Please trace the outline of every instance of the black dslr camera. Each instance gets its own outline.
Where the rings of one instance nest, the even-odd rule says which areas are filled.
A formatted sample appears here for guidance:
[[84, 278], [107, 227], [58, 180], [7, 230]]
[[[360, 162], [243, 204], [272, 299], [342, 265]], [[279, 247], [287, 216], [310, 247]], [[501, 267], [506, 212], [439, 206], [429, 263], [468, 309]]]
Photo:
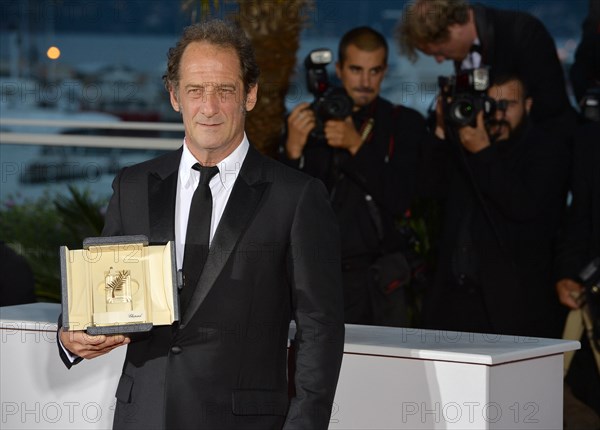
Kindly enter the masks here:
[[600, 257], [596, 257], [582, 269], [578, 276], [584, 289], [584, 299], [588, 306], [589, 313], [593, 328], [593, 339], [598, 349], [600, 349]]
[[330, 86], [326, 67], [332, 60], [332, 51], [328, 49], [318, 49], [310, 52], [305, 60], [307, 89], [313, 94], [315, 98], [311, 105], [311, 109], [315, 112], [316, 120], [316, 126], [311, 132], [311, 138], [319, 140], [325, 140], [323, 128], [324, 123], [331, 119], [344, 119], [352, 113], [354, 103], [343, 88]]
[[487, 91], [490, 86], [490, 76], [488, 68], [484, 67], [464, 70], [454, 76], [446, 77], [442, 76], [438, 77], [438, 83], [441, 93], [443, 110], [446, 124], [460, 127], [468, 125], [474, 127], [476, 126], [476, 117], [480, 111], [484, 111], [484, 119], [489, 119], [494, 113], [497, 107], [495, 100], [487, 95]]

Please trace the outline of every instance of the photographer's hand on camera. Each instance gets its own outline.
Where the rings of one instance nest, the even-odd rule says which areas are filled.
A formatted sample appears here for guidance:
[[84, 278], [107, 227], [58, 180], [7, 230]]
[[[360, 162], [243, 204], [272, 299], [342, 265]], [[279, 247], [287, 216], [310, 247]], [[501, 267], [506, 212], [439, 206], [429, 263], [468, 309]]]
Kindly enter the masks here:
[[571, 309], [580, 309], [580, 299], [584, 291], [583, 286], [579, 283], [571, 279], [563, 278], [556, 283], [556, 289], [560, 302], [564, 305]]
[[490, 146], [490, 139], [484, 123], [484, 114], [481, 110], [477, 115], [477, 122], [476, 127], [466, 126], [459, 128], [458, 131], [459, 138], [462, 145], [466, 150], [472, 153], [476, 153]]
[[354, 156], [363, 144], [361, 137], [355, 127], [351, 116], [350, 116], [343, 120], [330, 120], [325, 123], [324, 132], [329, 146], [336, 148], [348, 150]]
[[316, 124], [316, 119], [314, 111], [310, 107], [310, 103], [304, 102], [295, 107], [291, 112], [287, 120], [288, 134], [286, 144], [285, 143], [286, 154], [289, 159], [299, 159], [301, 156], [308, 139], [309, 134]]

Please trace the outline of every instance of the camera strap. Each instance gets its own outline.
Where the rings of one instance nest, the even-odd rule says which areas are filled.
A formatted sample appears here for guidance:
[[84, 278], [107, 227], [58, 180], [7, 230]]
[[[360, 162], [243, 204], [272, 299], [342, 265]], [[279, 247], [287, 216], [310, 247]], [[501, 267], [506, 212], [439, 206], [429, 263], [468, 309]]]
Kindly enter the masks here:
[[361, 138], [361, 144], [364, 144], [372, 139], [373, 129], [375, 124], [374, 113], [377, 102], [377, 99], [370, 104], [368, 111], [368, 115], [366, 119], [362, 122], [358, 131]]
[[361, 137], [361, 143], [363, 144], [368, 140], [370, 140], [372, 133], [375, 121], [374, 118], [370, 117], [365, 121], [364, 121], [359, 132], [359, 133]]
[[391, 128], [389, 132], [390, 134], [388, 145], [388, 150], [384, 160], [387, 164], [392, 157], [394, 153], [395, 147], [395, 142], [393, 126], [395, 124], [397, 124], [397, 120], [403, 105], [394, 105], [392, 109], [392, 117]]

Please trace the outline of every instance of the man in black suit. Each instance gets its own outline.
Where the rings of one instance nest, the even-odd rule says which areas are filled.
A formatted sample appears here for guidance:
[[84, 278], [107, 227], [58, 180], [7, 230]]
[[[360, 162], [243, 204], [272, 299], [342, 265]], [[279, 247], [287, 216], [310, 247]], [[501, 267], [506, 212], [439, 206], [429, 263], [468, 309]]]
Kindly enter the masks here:
[[[218, 20], [188, 27], [177, 45], [170, 50], [166, 82], [173, 108], [181, 113], [185, 127], [184, 147], [164, 156], [122, 170], [114, 180], [103, 236], [146, 234], [152, 242], [175, 241], [178, 267], [183, 267], [186, 281], [181, 293], [184, 307], [180, 321], [171, 326], [154, 327], [147, 339], [131, 341], [123, 336], [86, 336], [84, 332], [60, 332], [60, 353], [68, 367], [84, 358], [93, 358], [123, 344], [129, 344], [123, 371], [116, 393], [115, 429], [327, 429], [341, 362], [344, 332], [338, 231], [323, 183], [264, 157], [250, 146], [244, 132], [244, 117], [256, 105], [259, 73], [252, 47], [242, 31]], [[198, 222], [194, 215], [194, 185], [204, 180], [208, 166], [218, 166], [218, 171], [208, 184], [212, 198], [211, 244], [206, 262], [197, 282], [190, 282], [185, 267], [193, 270], [200, 260], [188, 262], [190, 226]], [[294, 396], [288, 400], [287, 361], [288, 328], [291, 319], [296, 320]]]
[[488, 66], [494, 74], [501, 76], [510, 74], [518, 76], [525, 83], [534, 102], [530, 117], [533, 122], [550, 127], [568, 137], [575, 125], [576, 115], [568, 99], [563, 69], [558, 58], [554, 41], [542, 23], [532, 15], [522, 12], [497, 9], [476, 4], [470, 6], [466, 0], [416, 0], [407, 4], [397, 29], [397, 38], [401, 49], [413, 62], [417, 57], [417, 50], [434, 57], [438, 62], [452, 60], [457, 70]]
[[565, 318], [552, 286], [553, 247], [566, 200], [569, 160], [568, 146], [528, 121], [528, 113], [532, 107], [532, 99], [527, 95], [525, 86], [516, 76], [497, 77], [487, 94], [498, 103], [497, 111], [484, 117], [483, 110], [478, 113], [475, 127], [450, 125], [440, 103], [437, 116], [447, 121], [440, 121], [436, 130], [437, 140], [427, 155], [430, 189], [439, 198], [442, 211], [442, 228], [434, 282], [424, 300], [424, 325], [429, 328], [462, 331], [559, 338]]

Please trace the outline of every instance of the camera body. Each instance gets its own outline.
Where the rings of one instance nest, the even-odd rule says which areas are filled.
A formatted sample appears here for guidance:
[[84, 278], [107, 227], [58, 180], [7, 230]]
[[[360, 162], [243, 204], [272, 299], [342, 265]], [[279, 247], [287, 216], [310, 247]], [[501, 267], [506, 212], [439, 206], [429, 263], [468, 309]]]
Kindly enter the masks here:
[[487, 67], [463, 70], [455, 75], [447, 77], [442, 76], [438, 77], [438, 83], [441, 93], [443, 110], [445, 118], [446, 124], [458, 127], [462, 127], [467, 125], [475, 127], [477, 115], [480, 111], [484, 111], [484, 119], [489, 119], [494, 113], [497, 108], [496, 101], [487, 95], [487, 91], [490, 86], [490, 73]]
[[334, 87], [330, 85], [326, 66], [331, 63], [333, 55], [331, 50], [325, 48], [311, 51], [305, 59], [306, 77], [307, 88], [315, 96], [314, 100], [311, 104], [311, 109], [315, 112], [316, 122], [316, 126], [311, 132], [311, 138], [318, 140], [325, 140], [323, 128], [325, 122], [331, 119], [344, 119], [352, 113], [354, 103], [343, 88], [339, 87]]

